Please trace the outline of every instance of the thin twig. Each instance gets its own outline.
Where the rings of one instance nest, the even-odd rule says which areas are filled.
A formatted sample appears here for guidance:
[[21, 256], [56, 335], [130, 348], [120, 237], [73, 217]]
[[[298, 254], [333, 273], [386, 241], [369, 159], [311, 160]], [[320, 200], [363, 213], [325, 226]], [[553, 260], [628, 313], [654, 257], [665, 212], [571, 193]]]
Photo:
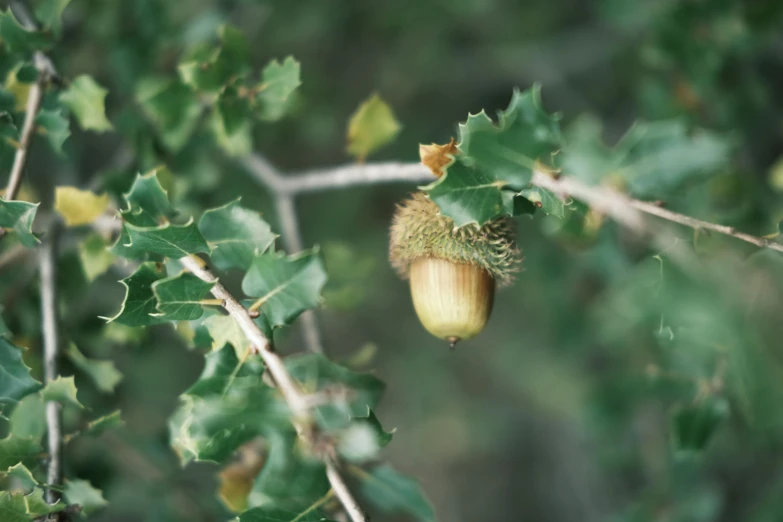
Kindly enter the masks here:
[[[286, 368], [282, 360], [271, 348], [270, 341], [253, 321], [248, 312], [225, 288], [199, 258], [188, 256], [179, 260], [183, 267], [203, 281], [214, 283], [211, 292], [213, 296], [223, 301], [223, 307], [236, 322], [254, 349], [259, 353], [283, 398], [293, 415], [292, 421], [300, 437], [309, 443], [313, 443], [313, 421], [307, 396], [302, 393]], [[330, 483], [338, 499], [351, 516], [352, 522], [363, 522], [367, 520], [337, 469], [336, 464], [327, 456], [324, 461]]]
[[[56, 268], [58, 233], [54, 225], [45, 239], [40, 251], [41, 308], [44, 351], [44, 382], [49, 383], [56, 379], [59, 373], [58, 368], [59, 344], [57, 308]], [[48, 484], [57, 485], [62, 484], [62, 420], [61, 405], [55, 401], [47, 401], [46, 406], [47, 437], [49, 458], [47, 480]], [[47, 491], [46, 499], [51, 504], [56, 503], [60, 495], [50, 487]]]

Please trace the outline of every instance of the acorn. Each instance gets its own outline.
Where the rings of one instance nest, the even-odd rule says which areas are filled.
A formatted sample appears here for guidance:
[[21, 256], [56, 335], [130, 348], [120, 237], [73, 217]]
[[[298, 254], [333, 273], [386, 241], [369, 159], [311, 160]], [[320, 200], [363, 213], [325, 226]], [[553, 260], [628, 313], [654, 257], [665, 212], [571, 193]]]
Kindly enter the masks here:
[[451, 219], [441, 214], [439, 207], [422, 192], [418, 192], [397, 206], [390, 232], [390, 262], [402, 279], [409, 279], [414, 308], [423, 326], [432, 334], [449, 342], [452, 349], [458, 341], [474, 337], [484, 328], [492, 310], [495, 288], [510, 285], [521, 263], [521, 253], [515, 243], [512, 222], [509, 218], [500, 218], [479, 226], [474, 224], [457, 228]]

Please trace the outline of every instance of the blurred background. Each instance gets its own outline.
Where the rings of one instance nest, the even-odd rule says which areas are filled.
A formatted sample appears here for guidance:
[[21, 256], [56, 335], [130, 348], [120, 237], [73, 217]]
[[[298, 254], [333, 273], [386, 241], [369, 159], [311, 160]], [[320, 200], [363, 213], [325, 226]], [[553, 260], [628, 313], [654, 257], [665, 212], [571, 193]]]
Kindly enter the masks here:
[[[396, 436], [382, 455], [398, 469], [419, 479], [442, 522], [539, 521], [773, 522], [783, 518], [783, 258], [743, 243], [685, 230], [663, 250], [606, 222], [597, 227], [541, 215], [518, 218], [518, 237], [526, 259], [517, 283], [497, 295], [494, 314], [484, 333], [451, 351], [419, 326], [405, 282], [398, 280], [387, 262], [387, 231], [394, 206], [415, 187], [379, 185], [303, 196], [296, 201], [305, 245], [322, 245], [330, 278], [318, 317], [327, 355], [374, 372], [389, 386], [377, 414]], [[418, 143], [446, 143], [469, 113], [504, 109], [515, 86], [524, 89], [540, 81], [546, 110], [563, 113], [563, 129], [587, 114], [602, 122], [605, 143], [614, 144], [636, 120], [673, 118], [718, 132], [734, 144], [734, 159], [717, 177], [685, 188], [666, 202], [669, 208], [759, 235], [776, 235], [783, 211], [783, 3], [775, 0], [430, 1], [73, 0], [63, 14], [63, 42], [50, 54], [65, 77], [88, 73], [109, 90], [106, 113], [118, 132], [99, 135], [74, 130], [61, 157], [36, 143], [28, 168], [28, 188], [46, 198], [52, 184], [102, 187], [116, 196], [129, 187], [136, 173], [165, 163], [171, 174], [171, 192], [182, 212], [195, 214], [242, 196], [243, 205], [258, 210], [278, 229], [270, 195], [204, 131], [176, 152], [160, 143], [135, 100], [139, 79], [172, 74], [186, 49], [214, 39], [218, 26], [229, 22], [249, 37], [255, 66], [293, 54], [302, 63], [302, 84], [289, 117], [254, 129], [251, 146], [287, 174], [351, 161], [345, 150], [347, 120], [360, 102], [376, 91], [389, 103], [403, 127], [398, 139], [368, 160], [418, 161]], [[89, 519], [97, 521], [223, 521], [231, 516], [217, 497], [216, 465], [198, 463], [182, 469], [168, 443], [167, 420], [182, 393], [200, 374], [204, 360], [168, 325], [135, 331], [104, 323], [98, 316], [111, 316], [122, 302], [122, 267], [114, 268], [87, 286], [76, 252], [62, 260], [64, 334], [89, 355], [113, 359], [125, 377], [114, 396], [77, 379], [84, 402], [109, 411], [121, 407], [127, 426], [95, 440], [76, 440], [68, 446], [66, 468], [102, 489], [110, 505]], [[7, 323], [36, 347], [39, 323], [32, 267], [19, 266], [0, 273]], [[671, 442], [678, 413], [706, 398], [728, 409], [700, 452], [682, 452]], [[277, 340], [283, 354], [304, 350], [300, 330], [294, 326]], [[686, 266], [674, 260], [679, 249], [695, 252]], [[377, 513], [374, 522], [404, 521], [405, 517]]]

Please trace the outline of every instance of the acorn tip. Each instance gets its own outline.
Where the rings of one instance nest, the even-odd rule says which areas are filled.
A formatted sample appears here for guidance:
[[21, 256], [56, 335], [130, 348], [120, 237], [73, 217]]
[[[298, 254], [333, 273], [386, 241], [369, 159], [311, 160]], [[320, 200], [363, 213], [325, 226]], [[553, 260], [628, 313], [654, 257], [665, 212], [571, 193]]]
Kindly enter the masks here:
[[449, 345], [451, 351], [454, 351], [457, 343], [460, 339], [459, 337], [450, 337], [446, 339], [448, 341]]

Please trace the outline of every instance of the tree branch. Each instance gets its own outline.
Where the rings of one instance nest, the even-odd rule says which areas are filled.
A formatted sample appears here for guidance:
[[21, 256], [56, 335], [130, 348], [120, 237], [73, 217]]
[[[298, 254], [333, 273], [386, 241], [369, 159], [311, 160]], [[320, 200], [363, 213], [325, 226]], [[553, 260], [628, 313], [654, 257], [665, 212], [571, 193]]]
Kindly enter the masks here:
[[[279, 356], [271, 350], [270, 342], [259, 327], [255, 324], [245, 308], [226, 289], [204, 265], [202, 260], [189, 255], [178, 260], [186, 269], [203, 281], [214, 283], [211, 293], [215, 297], [222, 300], [223, 307], [237, 323], [249, 341], [252, 348], [258, 352], [293, 416], [292, 421], [300, 437], [309, 444], [313, 446], [315, 434], [315, 426], [307, 396], [302, 393]], [[327, 455], [323, 459], [331, 486], [335, 494], [354, 522], [366, 522], [367, 518], [359, 507], [338, 470], [336, 463]]]
[[[53, 225], [40, 250], [41, 309], [44, 351], [44, 384], [48, 383], [56, 379], [59, 374], [58, 367], [59, 345], [57, 306], [56, 268], [58, 232]], [[57, 485], [62, 484], [62, 422], [61, 405], [55, 401], [47, 401], [46, 406], [46, 415], [49, 461], [47, 479], [48, 484]], [[51, 504], [56, 503], [60, 495], [50, 487], [47, 491], [46, 500]]]

